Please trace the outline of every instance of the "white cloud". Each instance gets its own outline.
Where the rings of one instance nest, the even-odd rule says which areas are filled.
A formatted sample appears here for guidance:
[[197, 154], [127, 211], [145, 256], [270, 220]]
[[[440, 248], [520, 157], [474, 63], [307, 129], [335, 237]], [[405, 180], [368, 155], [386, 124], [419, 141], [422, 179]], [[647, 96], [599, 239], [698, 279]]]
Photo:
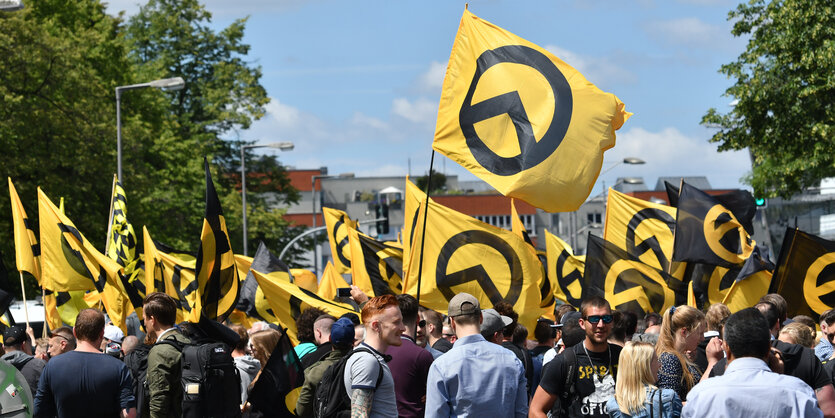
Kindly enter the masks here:
[[414, 123], [421, 124], [427, 124], [434, 126], [435, 119], [437, 115], [438, 107], [438, 102], [434, 102], [424, 98], [419, 98], [413, 101], [403, 98], [397, 98], [393, 100], [392, 109], [392, 113]]
[[419, 76], [418, 81], [419, 86], [422, 90], [438, 94], [442, 86], [446, 71], [447, 66], [447, 62], [440, 63], [442, 62], [433, 61], [427, 70]]
[[637, 82], [637, 76], [621, 66], [615, 63], [615, 61], [607, 57], [596, 57], [579, 54], [569, 50], [553, 45], [546, 45], [544, 48], [580, 72], [588, 80], [593, 83], [598, 85], [631, 84]]
[[356, 171], [355, 175], [359, 177], [386, 176], [402, 176], [407, 174], [407, 167], [395, 164], [387, 164], [378, 166], [374, 166], [372, 163], [365, 166], [369, 168]]
[[361, 128], [365, 127], [373, 129], [382, 131], [386, 131], [389, 129], [389, 125], [385, 122], [379, 119], [372, 117], [366, 115], [360, 112], [356, 112], [353, 116], [350, 122], [354, 126]]
[[710, 24], [693, 17], [660, 21], [653, 21], [647, 24], [645, 28], [652, 38], [660, 40], [664, 43], [675, 45], [682, 45], [697, 48], [712, 48], [721, 47], [726, 44], [731, 40], [731, 36], [727, 30], [719, 26]]

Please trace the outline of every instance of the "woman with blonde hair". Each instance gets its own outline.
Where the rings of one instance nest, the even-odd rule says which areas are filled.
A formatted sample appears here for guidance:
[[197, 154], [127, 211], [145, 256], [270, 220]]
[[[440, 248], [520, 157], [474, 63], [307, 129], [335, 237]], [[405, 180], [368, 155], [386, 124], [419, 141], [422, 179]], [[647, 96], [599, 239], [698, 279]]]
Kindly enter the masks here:
[[250, 336], [250, 354], [261, 363], [262, 370], [269, 359], [279, 340], [281, 334], [276, 330], [268, 328], [254, 333]]
[[678, 307], [674, 306], [665, 311], [656, 348], [660, 366], [657, 376], [657, 383], [659, 388], [673, 389], [682, 401], [686, 401], [686, 396], [690, 389], [703, 378], [707, 378], [712, 368], [723, 356], [722, 344], [720, 338], [713, 338], [706, 347], [706, 355], [708, 362], [706, 370], [700, 370], [690, 359], [689, 355], [693, 354], [704, 337], [705, 325], [705, 315], [700, 311], [687, 305], [683, 305]]
[[615, 396], [607, 402], [606, 409], [610, 417], [614, 418], [629, 417], [668, 418], [680, 416], [682, 404], [680, 399], [673, 389], [660, 389], [655, 386], [657, 372], [660, 366], [654, 348], [651, 344], [643, 342], [627, 342], [619, 357], [618, 377], [615, 390]]

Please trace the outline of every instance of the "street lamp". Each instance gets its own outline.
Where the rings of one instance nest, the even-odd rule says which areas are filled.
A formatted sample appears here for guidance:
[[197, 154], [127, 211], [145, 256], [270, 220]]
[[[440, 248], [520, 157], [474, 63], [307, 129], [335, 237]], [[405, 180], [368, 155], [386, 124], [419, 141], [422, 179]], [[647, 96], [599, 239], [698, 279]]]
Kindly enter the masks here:
[[284, 141], [286, 142], [281, 142], [259, 145], [241, 145], [241, 166], [242, 198], [242, 212], [243, 234], [243, 255], [248, 257], [247, 219], [246, 187], [245, 150], [247, 149], [262, 148], [271, 148], [278, 149], [282, 151], [289, 151], [294, 149], [294, 143]]
[[[331, 175], [312, 175], [311, 178], [312, 186], [311, 190], [312, 196], [312, 229], [316, 230], [316, 194], [315, 185], [317, 179], [331, 178], [338, 177]], [[318, 277], [319, 256], [319, 243], [316, 241], [314, 241], [314, 260], [313, 266], [314, 270], [314, 274]]]
[[0, 0], [0, 11], [9, 12], [19, 10], [25, 7], [22, 0]]
[[645, 164], [645, 161], [638, 158], [632, 157], [627, 157], [620, 161], [619, 161], [607, 169], [601, 172], [599, 176], [601, 176], [611, 170], [620, 165], [620, 164], [639, 165]]
[[184, 80], [180, 77], [161, 79], [149, 82], [124, 86], [119, 86], [115, 88], [116, 102], [117, 110], [116, 114], [117, 118], [117, 175], [120, 182], [124, 185], [124, 180], [122, 174], [122, 155], [121, 132], [121, 120], [120, 103], [122, 91], [151, 87], [160, 89], [164, 91], [175, 91], [183, 89], [185, 85]]

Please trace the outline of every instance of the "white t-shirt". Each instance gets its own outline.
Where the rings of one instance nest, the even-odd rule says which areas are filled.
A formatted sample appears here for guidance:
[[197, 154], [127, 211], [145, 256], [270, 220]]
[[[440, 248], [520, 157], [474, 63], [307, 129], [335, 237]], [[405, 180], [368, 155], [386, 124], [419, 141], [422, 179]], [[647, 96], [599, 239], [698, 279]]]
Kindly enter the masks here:
[[[384, 358], [375, 350], [363, 342], [358, 346], [373, 351], [373, 355], [366, 352], [355, 353], [346, 361], [344, 382], [349, 398], [353, 389], [370, 389], [374, 390], [370, 414], [371, 418], [382, 417], [394, 417], [398, 416], [396, 397], [394, 389], [394, 382], [389, 368], [385, 363]], [[383, 377], [378, 387], [379, 367], [383, 367]]]

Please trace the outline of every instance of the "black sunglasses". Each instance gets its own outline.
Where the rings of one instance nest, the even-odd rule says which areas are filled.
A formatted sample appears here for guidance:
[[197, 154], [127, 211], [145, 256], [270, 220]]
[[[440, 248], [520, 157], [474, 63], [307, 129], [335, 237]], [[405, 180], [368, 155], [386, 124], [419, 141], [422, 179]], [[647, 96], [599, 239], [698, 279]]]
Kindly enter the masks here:
[[613, 320], [613, 315], [609, 314], [605, 315], [591, 315], [584, 319], [592, 324], [597, 324], [602, 320], [604, 324], [608, 324], [612, 322]]
[[423, 328], [421, 327], [425, 327], [426, 323], [426, 321], [424, 320], [420, 320], [418, 323], [418, 327]]

